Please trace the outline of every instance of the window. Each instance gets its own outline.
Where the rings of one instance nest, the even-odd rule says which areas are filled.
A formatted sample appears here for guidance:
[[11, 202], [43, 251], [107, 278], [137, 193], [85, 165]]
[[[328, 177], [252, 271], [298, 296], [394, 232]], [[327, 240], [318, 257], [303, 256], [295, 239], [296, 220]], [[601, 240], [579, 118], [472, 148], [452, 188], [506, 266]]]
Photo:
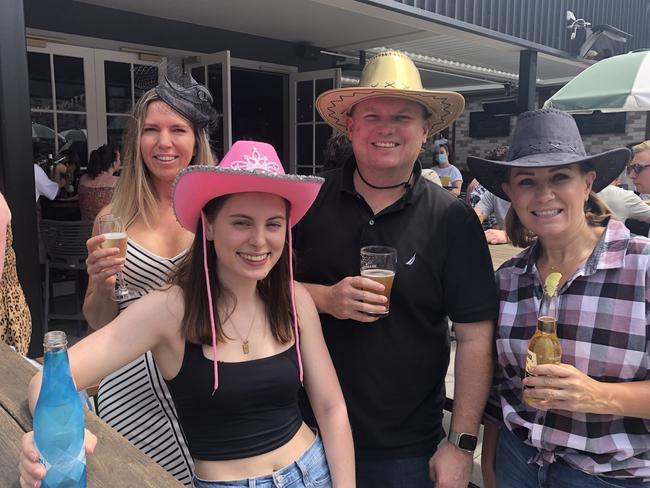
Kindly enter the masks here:
[[33, 153], [36, 160], [47, 158], [50, 155], [54, 156], [63, 150], [75, 151], [84, 165], [87, 161], [88, 154], [87, 129], [87, 111], [86, 84], [84, 67], [85, 57], [71, 56], [39, 52], [28, 52], [28, 61]]
[[108, 144], [116, 148], [121, 148], [124, 132], [132, 115], [135, 104], [144, 93], [158, 84], [158, 78], [159, 74], [157, 66], [104, 60], [104, 78], [106, 125], [106, 131]]
[[315, 102], [319, 95], [328, 90], [340, 85], [340, 70], [321, 70], [323, 71], [295, 73], [290, 76], [291, 83], [292, 119], [294, 134], [291, 160], [295, 167], [295, 172], [302, 175], [311, 175], [321, 171], [325, 161], [324, 153], [329, 139], [333, 135], [333, 130], [320, 116], [315, 107]]

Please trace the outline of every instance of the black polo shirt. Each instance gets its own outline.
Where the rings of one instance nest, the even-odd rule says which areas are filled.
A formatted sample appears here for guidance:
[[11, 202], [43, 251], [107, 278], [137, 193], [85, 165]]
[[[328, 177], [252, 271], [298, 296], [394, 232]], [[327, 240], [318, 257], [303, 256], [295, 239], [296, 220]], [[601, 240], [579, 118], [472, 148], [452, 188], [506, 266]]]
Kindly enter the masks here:
[[343, 167], [324, 174], [326, 180], [315, 203], [294, 230], [297, 279], [302, 282], [333, 285], [345, 277], [360, 275], [360, 247], [373, 244], [393, 246], [399, 252], [389, 316], [370, 324], [338, 319], [326, 314], [320, 316], [326, 341], [345, 396], [358, 456], [379, 458], [431, 455], [443, 436], [442, 413], [445, 396], [445, 379], [450, 353], [447, 316], [456, 322], [465, 323], [496, 319], [498, 312], [498, 302], [491, 260], [482, 228], [473, 210], [446, 190], [420, 177], [420, 164], [416, 161], [415, 182], [400, 200], [376, 215], [354, 188], [353, 175], [356, 163], [352, 157]]

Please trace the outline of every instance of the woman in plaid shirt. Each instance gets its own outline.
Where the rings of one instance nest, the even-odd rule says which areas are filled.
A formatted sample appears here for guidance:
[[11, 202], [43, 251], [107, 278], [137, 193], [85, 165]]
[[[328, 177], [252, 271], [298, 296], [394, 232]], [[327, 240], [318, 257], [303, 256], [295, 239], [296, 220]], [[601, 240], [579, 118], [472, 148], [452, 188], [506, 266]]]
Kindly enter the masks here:
[[[506, 162], [469, 158], [469, 167], [482, 185], [513, 204], [505, 226], [512, 243], [527, 248], [496, 271], [500, 295], [500, 311], [496, 341], [498, 359], [493, 397], [488, 407], [482, 460], [486, 485], [511, 488], [618, 487], [650, 486], [650, 358], [647, 351], [650, 338], [650, 239], [632, 236], [622, 223], [613, 219], [607, 206], [595, 194], [616, 177], [629, 161], [630, 153], [625, 147], [587, 157], [573, 118], [559, 111], [544, 109], [520, 115]], [[535, 332], [544, 279], [552, 272], [560, 272], [558, 333], [563, 352], [561, 365], [538, 365], [531, 371], [535, 375], [522, 380], [528, 342]], [[523, 387], [534, 387], [536, 400], [532, 406], [523, 402]]]

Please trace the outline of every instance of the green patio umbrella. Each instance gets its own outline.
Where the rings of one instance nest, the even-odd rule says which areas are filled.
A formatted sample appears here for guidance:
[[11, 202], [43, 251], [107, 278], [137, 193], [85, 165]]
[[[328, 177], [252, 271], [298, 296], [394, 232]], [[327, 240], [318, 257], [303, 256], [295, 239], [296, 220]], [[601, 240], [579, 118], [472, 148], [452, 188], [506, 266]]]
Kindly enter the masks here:
[[568, 83], [556, 93], [544, 104], [544, 108], [553, 108], [572, 113], [588, 113], [598, 110], [605, 112], [650, 111], [650, 51], [646, 50], [615, 56], [602, 60], [587, 68]]

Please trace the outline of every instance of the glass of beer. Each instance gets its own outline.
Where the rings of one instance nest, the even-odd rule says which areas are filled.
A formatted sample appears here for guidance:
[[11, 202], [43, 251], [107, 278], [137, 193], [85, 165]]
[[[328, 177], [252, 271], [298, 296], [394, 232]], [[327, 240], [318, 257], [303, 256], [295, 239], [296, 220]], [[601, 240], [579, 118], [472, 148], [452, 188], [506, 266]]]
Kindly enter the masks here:
[[374, 245], [362, 247], [360, 253], [360, 275], [382, 284], [385, 288], [382, 293], [387, 299], [385, 312], [377, 313], [372, 313], [368, 312], [368, 315], [383, 317], [387, 316], [389, 312], [390, 298], [393, 282], [395, 275], [397, 260], [397, 250], [391, 247]]
[[[120, 252], [117, 257], [126, 258], [127, 244], [128, 237], [121, 218], [112, 214], [106, 214], [98, 218], [99, 232], [105, 236], [105, 240], [102, 244], [102, 248], [118, 248]], [[130, 291], [124, 279], [123, 273], [119, 271], [116, 277], [116, 286], [112, 294], [112, 299], [116, 301], [122, 301], [135, 297]]]

